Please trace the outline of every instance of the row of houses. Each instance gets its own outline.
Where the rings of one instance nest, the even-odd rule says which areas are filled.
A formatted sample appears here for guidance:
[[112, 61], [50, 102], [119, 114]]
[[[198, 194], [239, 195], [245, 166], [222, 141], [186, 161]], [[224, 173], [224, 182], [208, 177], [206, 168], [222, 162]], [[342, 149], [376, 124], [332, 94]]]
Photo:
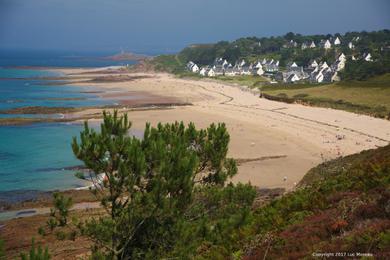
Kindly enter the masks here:
[[[339, 46], [343, 43], [339, 37], [334, 38], [336, 39], [324, 39], [317, 43], [317, 45], [314, 41], [308, 42], [303, 42], [300, 46], [302, 50], [310, 48], [318, 48], [316, 47], [327, 49], [331, 49], [333, 45], [334, 46]], [[288, 48], [296, 48], [300, 45], [296, 42], [297, 41], [291, 40], [290, 41], [283, 46], [283, 47]], [[359, 40], [359, 37], [352, 39], [352, 41], [348, 42], [348, 46], [351, 50], [355, 48], [354, 42]]]
[[[345, 55], [341, 53], [333, 64], [329, 65], [325, 62], [318, 63], [315, 59], [309, 62], [306, 67], [302, 66], [298, 66], [296, 62], [291, 62], [287, 64], [287, 68], [285, 71], [277, 73], [275, 76], [275, 80], [280, 81], [287, 83], [293, 83], [298, 81], [305, 80], [316, 83], [334, 82], [340, 80], [339, 74], [345, 67], [347, 59]], [[372, 57], [370, 53], [365, 53], [359, 57], [351, 56], [351, 60], [357, 60], [359, 59], [367, 62], [371, 62], [373, 61]]]
[[[319, 83], [339, 81], [339, 72], [345, 68], [347, 57], [342, 53], [338, 57], [334, 63], [330, 65], [326, 62], [318, 63], [315, 59], [305, 66], [300, 66], [295, 62], [288, 63], [285, 71], [279, 71], [279, 61], [271, 59], [269, 60], [264, 58], [263, 60], [248, 64], [243, 60], [236, 62], [234, 66], [225, 59], [217, 58], [212, 65], [200, 67], [192, 61], [188, 62], [187, 67], [188, 70], [194, 73], [198, 73], [202, 76], [209, 77], [221, 76], [256, 75], [262, 75], [267, 76], [281, 82], [290, 83], [304, 80]], [[365, 53], [359, 57], [351, 56], [352, 60], [360, 59], [369, 62], [373, 61], [372, 57], [370, 53]]]
[[[312, 82], [318, 83], [333, 82], [340, 80], [339, 74], [345, 67], [347, 59], [343, 53], [338, 56], [338, 57], [334, 63], [330, 65], [327, 64], [327, 62], [322, 62], [318, 63], [316, 60], [312, 60], [306, 67], [299, 66], [294, 62], [288, 63], [286, 71], [277, 73], [275, 77], [276, 80], [285, 82], [286, 83], [293, 83], [298, 81], [305, 80]], [[370, 53], [362, 55], [362, 59], [366, 61], [372, 61]]]
[[225, 59], [217, 58], [212, 65], [205, 66], [200, 68], [198, 65], [191, 61], [187, 63], [187, 70], [188, 70], [194, 73], [199, 73], [201, 76], [212, 77], [224, 75], [227, 76], [250, 75], [258, 75], [271, 74], [275, 73], [279, 71], [279, 61], [271, 59], [272, 60], [263, 59], [262, 61], [258, 61], [254, 63], [247, 64], [246, 60], [237, 61], [234, 66]]

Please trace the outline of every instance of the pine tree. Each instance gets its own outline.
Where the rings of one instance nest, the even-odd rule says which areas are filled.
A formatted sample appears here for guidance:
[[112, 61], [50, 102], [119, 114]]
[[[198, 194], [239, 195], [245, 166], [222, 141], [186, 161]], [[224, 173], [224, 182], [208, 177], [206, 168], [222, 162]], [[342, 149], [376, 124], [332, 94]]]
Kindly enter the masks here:
[[95, 241], [95, 251], [114, 259], [154, 257], [160, 253], [170, 251], [177, 240], [177, 235], [181, 232], [179, 223], [186, 223], [188, 212], [194, 200], [194, 192], [202, 187], [217, 188], [223, 188], [227, 179], [233, 176], [237, 171], [234, 160], [226, 158], [228, 150], [229, 135], [224, 124], [212, 125], [205, 130], [197, 130], [192, 122], [186, 127], [183, 123], [159, 124], [154, 128], [147, 124], [142, 140], [128, 135], [131, 125], [126, 115], [120, 117], [116, 111], [112, 114], [104, 112], [104, 117], [100, 132], [91, 129], [86, 122], [84, 128], [80, 135], [80, 141], [74, 138], [72, 146], [74, 154], [90, 169], [95, 173], [91, 177], [94, 184], [92, 191], [101, 202], [108, 214], [99, 218], [93, 218], [84, 223], [82, 227], [82, 233]]

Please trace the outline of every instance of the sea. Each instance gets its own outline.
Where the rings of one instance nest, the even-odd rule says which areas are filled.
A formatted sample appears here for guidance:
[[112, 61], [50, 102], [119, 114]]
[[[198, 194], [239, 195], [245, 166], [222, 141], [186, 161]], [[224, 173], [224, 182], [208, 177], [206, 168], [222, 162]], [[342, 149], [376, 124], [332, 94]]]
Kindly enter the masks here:
[[[10, 201], [14, 202], [27, 199], [45, 191], [61, 190], [81, 187], [86, 184], [74, 177], [73, 167], [83, 165], [73, 155], [71, 147], [72, 136], [78, 136], [82, 128], [82, 124], [70, 123], [36, 123], [27, 125], [0, 126], [0, 201]], [[100, 58], [113, 53], [77, 53], [53, 51], [8, 51], [0, 51], [0, 110], [4, 110], [21, 107], [35, 106], [54, 107], [68, 107], [101, 106], [114, 104], [115, 100], [102, 99], [95, 95], [88, 93], [88, 87], [69, 86], [53, 83], [47, 85], [45, 80], [40, 80], [39, 77], [57, 76], [61, 75], [48, 69], [36, 69], [31, 67], [100, 67], [133, 64], [134, 62], [124, 62], [107, 60]], [[49, 115], [35, 115], [31, 114], [17, 115], [0, 114], [0, 118], [15, 117], [44, 117]], [[50, 117], [61, 117], [61, 114], [55, 114]]]

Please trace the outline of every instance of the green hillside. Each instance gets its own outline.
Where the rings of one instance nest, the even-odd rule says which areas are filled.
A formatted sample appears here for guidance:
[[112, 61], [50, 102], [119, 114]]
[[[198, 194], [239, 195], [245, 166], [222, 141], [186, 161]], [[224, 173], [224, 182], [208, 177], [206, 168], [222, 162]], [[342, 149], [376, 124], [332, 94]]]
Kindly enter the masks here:
[[[295, 61], [300, 66], [306, 66], [310, 61], [314, 59], [318, 62], [326, 61], [329, 65], [335, 61], [339, 54], [343, 53], [349, 57], [354, 56], [359, 60], [353, 61], [349, 59], [345, 70], [341, 78], [363, 80], [376, 75], [381, 75], [390, 71], [390, 30], [380, 30], [382, 31], [364, 32], [349, 32], [342, 35], [338, 33], [334, 34], [320, 35], [307, 35], [295, 34], [291, 32], [283, 36], [271, 37], [251, 37], [241, 38], [231, 42], [223, 41], [213, 44], [197, 44], [191, 45], [185, 48], [176, 55], [166, 55], [160, 56], [152, 61], [158, 69], [177, 73], [184, 72], [186, 62], [192, 61], [199, 65], [209, 65], [213, 63], [215, 59], [220, 57], [226, 59], [233, 64], [237, 61], [243, 59], [249, 62], [253, 62], [265, 58], [279, 60], [282, 68], [289, 62]], [[338, 37], [341, 39], [341, 44], [328, 49], [319, 47], [321, 40], [329, 39], [333, 40]], [[368, 53], [372, 54], [373, 62], [366, 62], [361, 60], [362, 56]], [[303, 49], [301, 47], [303, 43], [309, 43], [313, 41], [316, 43], [316, 47]], [[355, 46], [351, 49], [348, 45], [351, 42]], [[292, 41], [296, 45], [290, 46]]]
[[324, 163], [310, 170], [303, 179], [298, 190], [272, 202], [264, 208], [257, 209], [254, 214], [253, 233], [255, 238], [247, 249], [245, 255], [261, 259], [267, 254], [267, 259], [301, 258], [305, 257], [310, 258], [313, 253], [330, 252], [370, 253], [378, 259], [383, 259], [390, 254], [390, 161], [390, 146], [374, 149]]
[[343, 81], [336, 83], [321, 85], [316, 84], [276, 85], [263, 86], [262, 91], [267, 98], [290, 103], [296, 102], [301, 103], [305, 103], [310, 105], [344, 110], [352, 112], [370, 115], [383, 118], [390, 118], [390, 73], [380, 76], [376, 76], [365, 81]]

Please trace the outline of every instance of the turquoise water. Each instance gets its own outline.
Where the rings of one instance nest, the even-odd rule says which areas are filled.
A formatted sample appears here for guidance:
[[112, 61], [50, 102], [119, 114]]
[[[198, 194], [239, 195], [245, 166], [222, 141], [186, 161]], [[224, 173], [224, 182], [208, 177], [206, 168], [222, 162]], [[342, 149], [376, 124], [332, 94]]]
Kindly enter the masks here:
[[[51, 76], [56, 76], [56, 73], [50, 71], [34, 70], [18, 69], [0, 68], [0, 110], [4, 110], [13, 108], [33, 106], [60, 107], [72, 107], [95, 106], [111, 105], [115, 103], [114, 100], [104, 100], [93, 94], [83, 93], [92, 90], [88, 87], [79, 87], [56, 84], [56, 81], [50, 81], [51, 85], [45, 85], [49, 81], [39, 80], [26, 80], [22, 78], [31, 78]], [[0, 118], [8, 116], [0, 114]]]
[[[78, 136], [82, 126], [77, 124], [41, 123], [37, 124], [18, 126], [0, 126], [0, 194], [13, 194], [8, 191], [21, 191], [29, 192], [33, 190], [42, 191], [73, 188], [83, 186], [82, 182], [73, 176], [75, 172], [64, 168], [77, 166], [82, 164], [73, 155], [70, 144], [73, 136]], [[12, 108], [32, 106], [61, 107], [101, 106], [114, 104], [115, 100], [104, 100], [93, 94], [81, 93], [92, 89], [86, 87], [78, 87], [62, 85], [44, 85], [48, 81], [38, 80], [24, 80], [24, 78], [53, 76], [59, 75], [50, 71], [34, 70], [11, 68], [0, 68], [0, 106], [0, 110], [12, 109]], [[14, 115], [0, 114], [0, 118], [21, 117], [62, 117], [58, 114], [52, 115], [36, 115], [32, 114]], [[80, 100], [67, 100], [73, 98]]]
[[71, 144], [72, 136], [78, 136], [82, 126], [73, 124], [34, 124], [26, 126], [14, 126], [0, 127], [0, 191], [23, 190], [50, 190], [72, 188], [81, 186], [82, 182], [75, 178], [74, 171], [64, 170], [65, 167], [76, 166], [82, 164], [72, 155]]
[[[77, 136], [82, 128], [81, 125], [69, 124], [47, 124], [45, 123], [22, 126], [0, 126], [0, 192], [19, 190], [52, 190], [73, 188], [83, 186], [82, 182], [74, 177], [74, 172], [63, 168], [81, 165], [79, 161], [74, 158], [70, 146], [72, 137]], [[22, 107], [33, 106], [58, 107], [73, 107], [110, 105], [114, 101], [101, 99], [95, 95], [80, 93], [90, 89], [78, 87], [59, 85], [43, 85], [47, 81], [33, 80], [20, 80], [24, 78], [58, 76], [60, 74], [49, 71], [8, 68], [0, 68], [0, 92], [0, 110]], [[0, 113], [0, 118], [22, 117], [31, 118], [62, 117], [58, 114], [50, 115], [36, 115], [32, 114], [10, 115]], [[76, 98], [81, 100], [64, 100], [62, 99]]]

